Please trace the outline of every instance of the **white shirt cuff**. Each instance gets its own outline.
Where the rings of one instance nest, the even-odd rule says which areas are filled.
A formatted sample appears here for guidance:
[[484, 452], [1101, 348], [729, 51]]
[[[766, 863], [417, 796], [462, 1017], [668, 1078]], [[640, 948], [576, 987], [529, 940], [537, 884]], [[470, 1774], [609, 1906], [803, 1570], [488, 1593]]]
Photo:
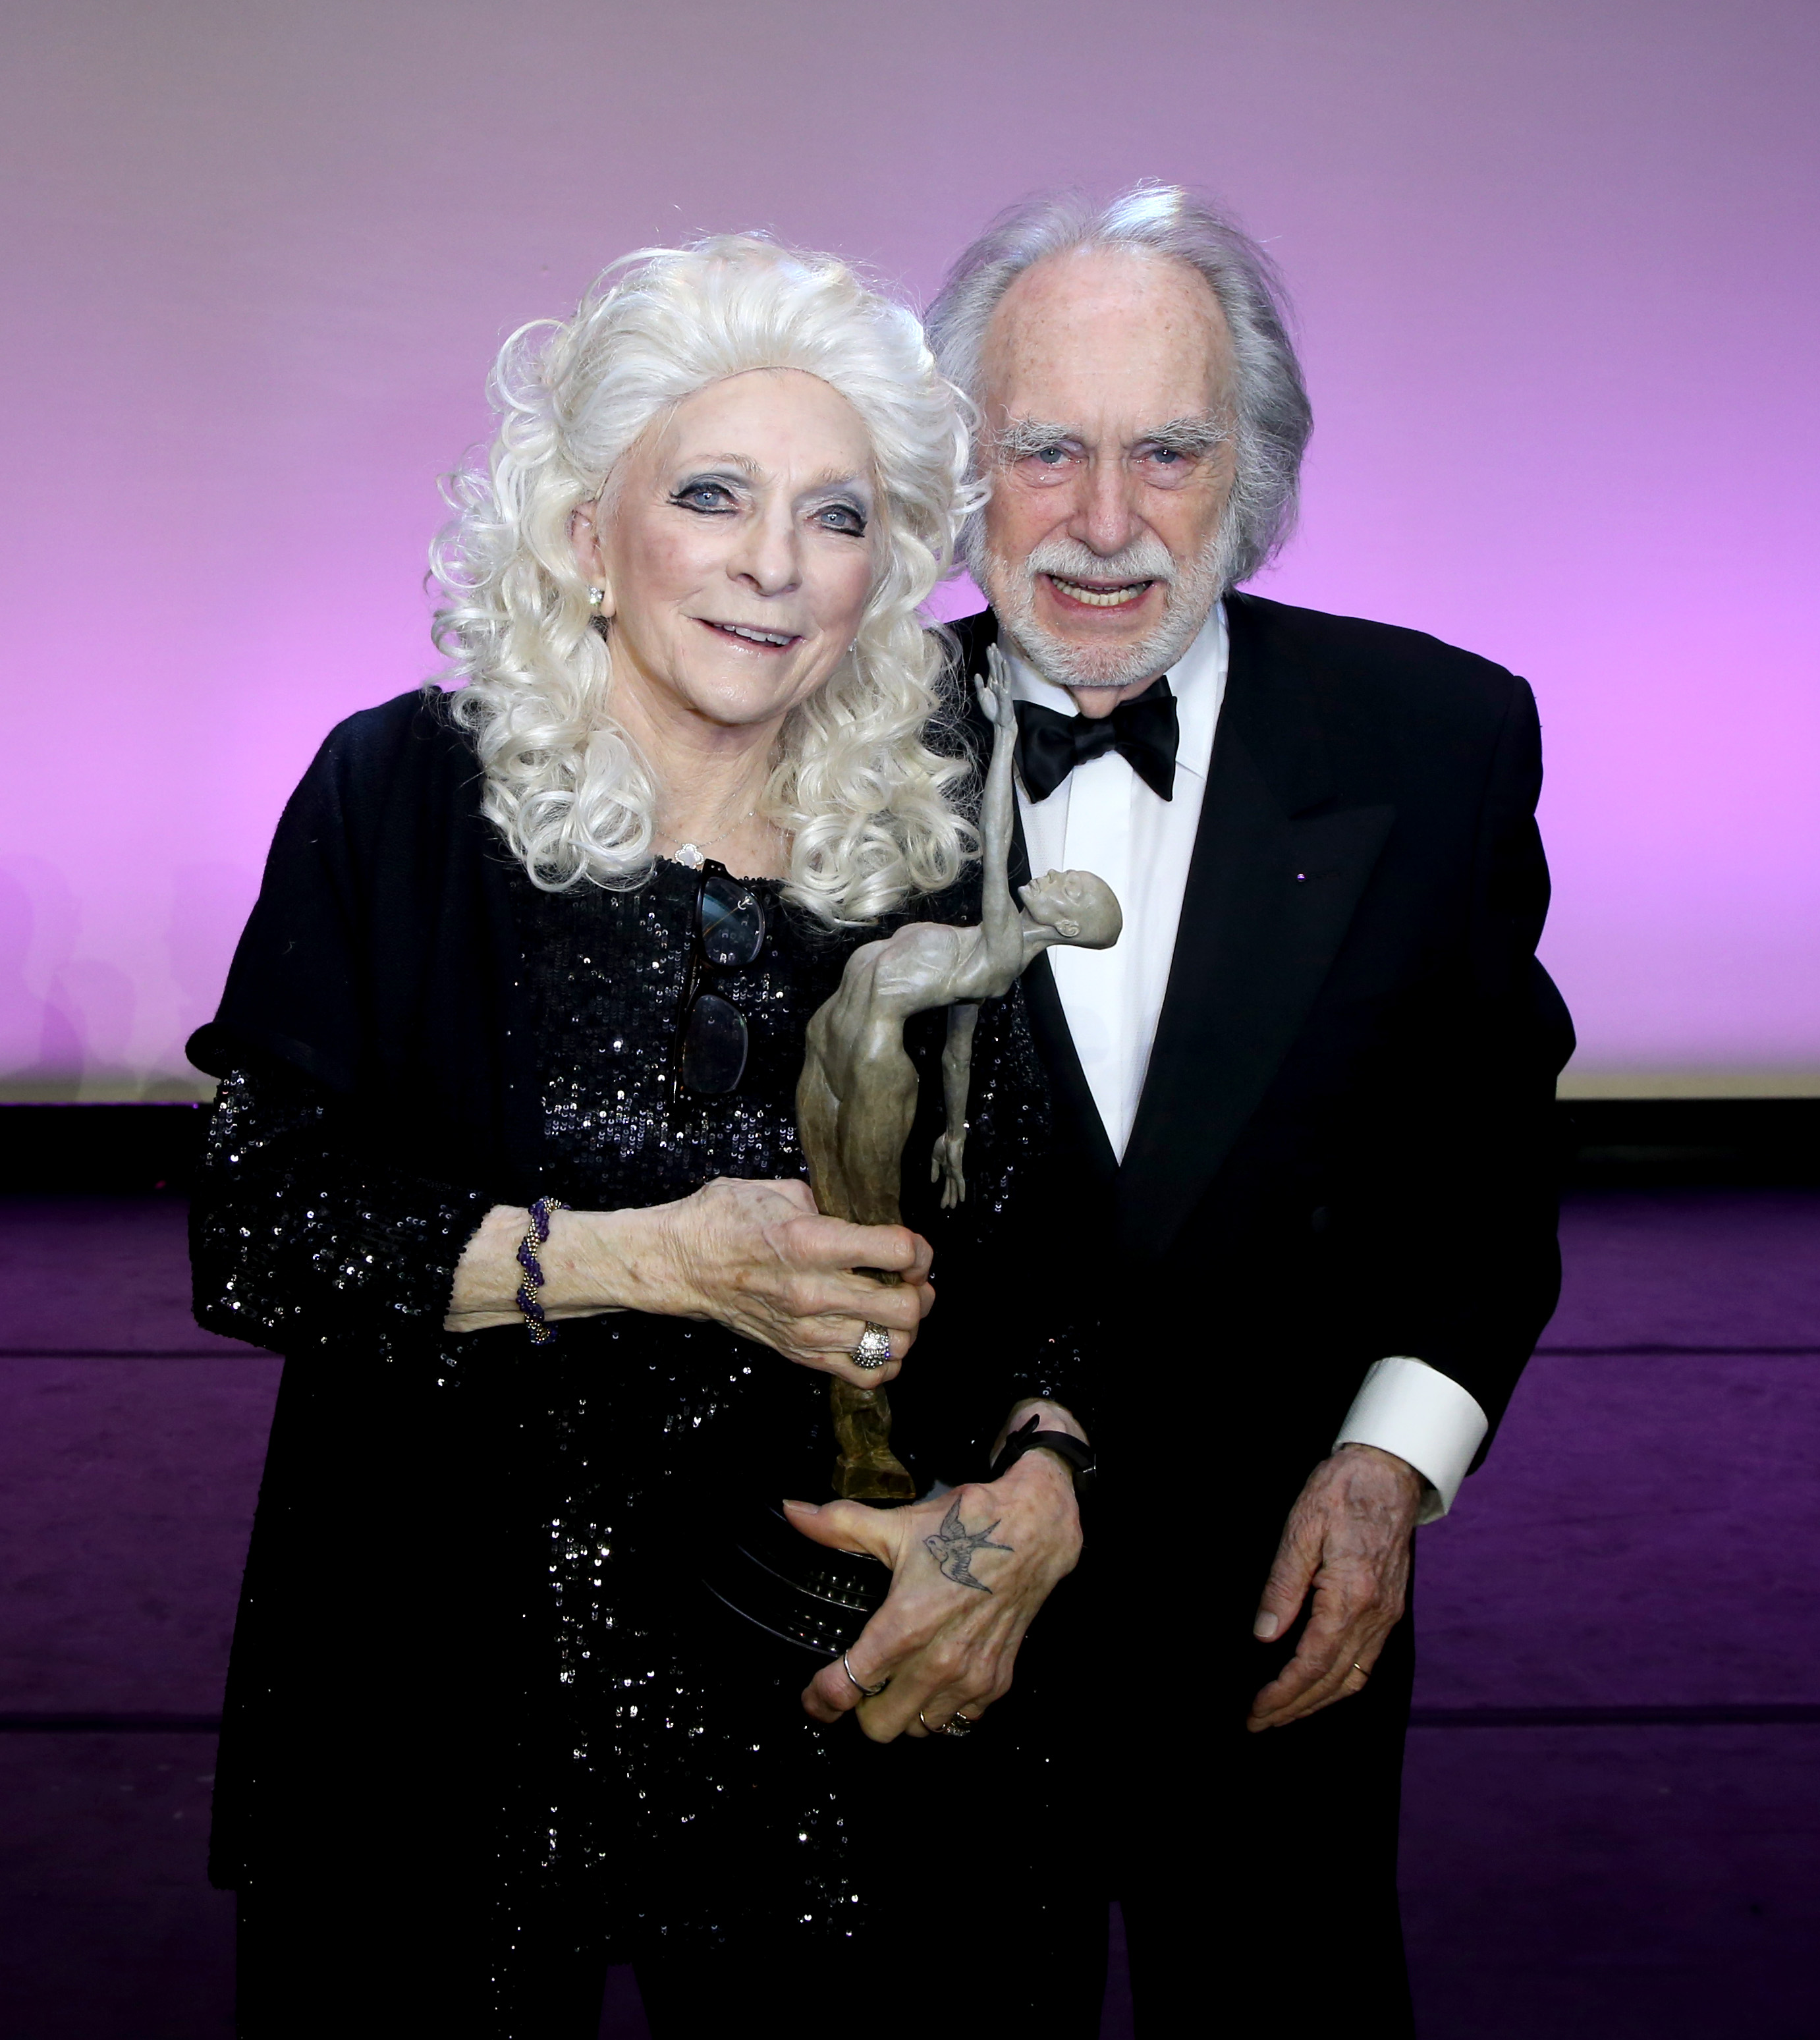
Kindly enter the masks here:
[[1395, 1357], [1378, 1360], [1369, 1370], [1335, 1442], [1335, 1449], [1350, 1443], [1369, 1444], [1403, 1459], [1422, 1475], [1429, 1486], [1418, 1521], [1430, 1522], [1447, 1513], [1488, 1428], [1488, 1420], [1474, 1396], [1450, 1377], [1416, 1357]]

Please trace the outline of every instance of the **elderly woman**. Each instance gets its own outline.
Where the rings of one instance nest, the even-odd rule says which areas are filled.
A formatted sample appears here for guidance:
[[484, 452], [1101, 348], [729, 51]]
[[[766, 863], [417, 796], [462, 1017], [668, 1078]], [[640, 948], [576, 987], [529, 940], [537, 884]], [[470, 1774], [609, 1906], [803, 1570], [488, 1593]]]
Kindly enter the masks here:
[[[737, 237], [632, 258], [564, 324], [516, 335], [496, 371], [501, 431], [436, 551], [440, 637], [459, 688], [414, 691], [338, 727], [288, 805], [219, 1014], [190, 1052], [222, 1081], [192, 1225], [199, 1317], [287, 1357], [234, 1645], [211, 1873], [239, 1893], [243, 2034], [593, 2035], [607, 1962], [632, 1958], [659, 2036], [763, 2026], [768, 2002], [878, 2034], [924, 2023], [882, 1970], [915, 1935], [949, 1973], [940, 1995], [989, 1998], [1001, 1933], [1060, 1916], [1015, 1870], [1021, 1844], [946, 1863], [939, 1845], [1008, 1791], [1027, 1841], [1045, 1796], [1017, 1737], [877, 1743], [809, 1718], [798, 1693], [817, 1662], [739, 1620], [702, 1589], [700, 1554], [746, 1497], [827, 1491], [826, 1374], [866, 1386], [893, 1379], [932, 1304], [931, 1234], [961, 1339], [901, 1385], [898, 1418], [929, 1481], [976, 1475], [1010, 1395], [1044, 1389], [1041, 1353], [1022, 1372], [992, 1313], [1014, 1285], [987, 1279], [1041, 1132], [1044, 1102], [1015, 996], [981, 1023], [965, 1210], [906, 1212], [920, 1227], [850, 1226], [815, 1214], [792, 1110], [806, 1026], [856, 944], [914, 915], [962, 918], [972, 829], [956, 805], [970, 768], [942, 743], [940, 651], [916, 613], [944, 566], [964, 497], [965, 436], [915, 323], [835, 262]], [[990, 1939], [952, 1889], [991, 1869], [1003, 1882]]]

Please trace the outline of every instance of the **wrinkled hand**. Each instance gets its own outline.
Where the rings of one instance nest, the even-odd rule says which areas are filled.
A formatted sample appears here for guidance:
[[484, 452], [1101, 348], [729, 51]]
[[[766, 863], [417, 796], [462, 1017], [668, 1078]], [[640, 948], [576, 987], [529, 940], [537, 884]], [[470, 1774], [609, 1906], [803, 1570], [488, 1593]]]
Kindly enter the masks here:
[[1410, 1570], [1411, 1540], [1422, 1496], [1422, 1479], [1405, 1461], [1371, 1446], [1347, 1445], [1315, 1469], [1290, 1513], [1254, 1626], [1254, 1634], [1266, 1642], [1280, 1635], [1295, 1620], [1312, 1586], [1313, 1609], [1293, 1659], [1255, 1699], [1247, 1725], [1254, 1731], [1285, 1726], [1361, 1691], [1390, 1631], [1403, 1614]]
[[[638, 1307], [718, 1322], [740, 1336], [761, 1342], [801, 1364], [870, 1388], [892, 1380], [934, 1300], [929, 1244], [903, 1227], [862, 1227], [820, 1215], [808, 1185], [798, 1181], [752, 1182], [722, 1178], [710, 1182], [694, 1195], [652, 1211], [658, 1250], [648, 1274], [654, 1295]], [[891, 1332], [892, 1359], [873, 1371], [859, 1369], [850, 1357], [870, 1320]], [[894, 1270], [901, 1283], [889, 1286], [852, 1271], [862, 1268]]]
[[826, 1724], [855, 1709], [863, 1732], [874, 1741], [888, 1741], [904, 1733], [920, 1737], [963, 1711], [974, 1720], [1011, 1688], [1015, 1655], [1030, 1623], [1057, 1583], [1075, 1567], [1081, 1544], [1078, 1511], [1069, 1471], [1049, 1452], [1030, 1452], [996, 1482], [967, 1484], [931, 1499], [885, 1511], [847, 1501], [784, 1505], [794, 1527], [816, 1541], [837, 1549], [863, 1551], [893, 1568], [891, 1592], [847, 1654], [855, 1677], [869, 1687], [890, 1678], [886, 1692], [863, 1700], [837, 1660], [819, 1673], [801, 1696], [807, 1712]]
[[966, 1134], [964, 1128], [959, 1135], [951, 1136], [945, 1132], [936, 1138], [931, 1157], [930, 1182], [942, 1184], [942, 1208], [950, 1209], [965, 1200], [966, 1188], [962, 1165]]

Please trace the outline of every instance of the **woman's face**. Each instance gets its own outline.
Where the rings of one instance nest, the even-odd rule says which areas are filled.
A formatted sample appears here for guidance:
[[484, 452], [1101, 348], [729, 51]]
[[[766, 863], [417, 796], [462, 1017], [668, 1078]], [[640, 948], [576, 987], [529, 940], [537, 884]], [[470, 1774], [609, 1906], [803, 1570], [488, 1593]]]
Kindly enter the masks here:
[[571, 531], [582, 571], [607, 591], [601, 611], [611, 618], [615, 684], [630, 681], [659, 717], [684, 714], [730, 730], [776, 721], [827, 680], [854, 641], [874, 573], [876, 491], [869, 436], [856, 410], [824, 382], [804, 371], [777, 368], [731, 376], [698, 391], [635, 442], [602, 502], [577, 513]]

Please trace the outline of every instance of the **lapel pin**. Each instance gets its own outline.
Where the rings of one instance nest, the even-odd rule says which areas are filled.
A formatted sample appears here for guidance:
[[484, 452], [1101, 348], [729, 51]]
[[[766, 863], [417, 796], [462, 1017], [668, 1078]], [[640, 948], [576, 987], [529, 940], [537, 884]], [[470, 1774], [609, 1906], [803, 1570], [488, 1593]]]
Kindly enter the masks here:
[[1296, 881], [1298, 884], [1306, 882], [1307, 873], [1299, 872], [1295, 874]]

